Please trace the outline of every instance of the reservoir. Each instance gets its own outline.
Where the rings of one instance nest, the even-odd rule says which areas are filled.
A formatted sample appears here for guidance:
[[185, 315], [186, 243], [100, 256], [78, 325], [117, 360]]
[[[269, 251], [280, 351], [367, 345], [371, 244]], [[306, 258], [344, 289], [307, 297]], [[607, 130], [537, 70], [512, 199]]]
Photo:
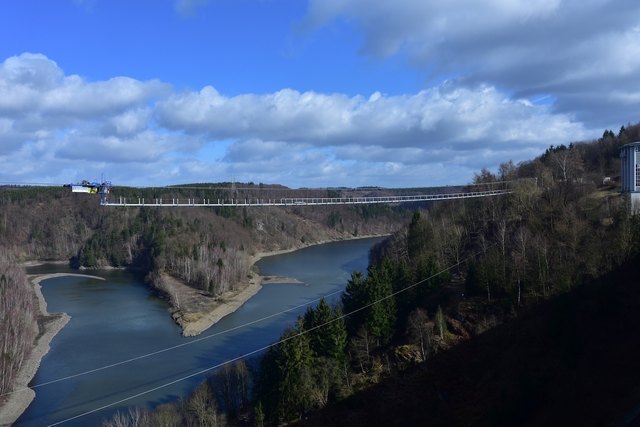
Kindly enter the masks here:
[[[261, 274], [290, 277], [299, 280], [302, 284], [266, 284], [251, 300], [198, 337], [182, 338], [181, 329], [170, 319], [166, 303], [155, 296], [138, 275], [122, 271], [91, 271], [90, 274], [104, 277], [104, 281], [80, 277], [58, 277], [42, 281], [42, 290], [50, 313], [67, 312], [72, 319], [51, 342], [51, 350], [44, 358], [32, 383], [35, 387], [36, 397], [15, 426], [43, 426], [62, 422], [66, 426], [99, 425], [116, 411], [138, 406], [154, 406], [186, 396], [222, 363], [256, 351], [276, 341], [287, 326], [306, 310], [306, 304], [315, 305], [320, 298], [329, 295], [326, 299], [335, 303], [353, 271], [367, 271], [369, 249], [384, 238], [368, 238], [319, 245], [280, 255], [262, 258], [257, 264]], [[78, 272], [57, 266], [41, 266], [28, 269], [28, 273]]]

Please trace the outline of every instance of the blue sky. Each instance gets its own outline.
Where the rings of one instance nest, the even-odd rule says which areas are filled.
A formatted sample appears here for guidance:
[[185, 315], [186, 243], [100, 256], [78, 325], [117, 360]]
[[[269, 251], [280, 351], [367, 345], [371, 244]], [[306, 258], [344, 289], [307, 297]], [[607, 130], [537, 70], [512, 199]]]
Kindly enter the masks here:
[[226, 95], [249, 93], [269, 93], [285, 88], [293, 88], [300, 91], [337, 92], [353, 95], [371, 93], [386, 87], [389, 94], [415, 92], [421, 88], [423, 81], [420, 71], [412, 69], [397, 58], [372, 58], [357, 54], [363, 38], [352, 26], [339, 21], [313, 31], [304, 29], [307, 4], [299, 0], [221, 0], [208, 2], [157, 0], [128, 1], [124, 0], [58, 0], [49, 2], [35, 1], [13, 2], [1, 19], [3, 39], [12, 41], [0, 47], [3, 58], [27, 52], [40, 53], [55, 61], [68, 74], [78, 74], [92, 81], [108, 79], [115, 76], [126, 76], [141, 80], [158, 79], [173, 85], [179, 90], [197, 90], [207, 85], [213, 85]]
[[640, 106], [640, 3], [635, 0], [158, 0], [20, 0], [0, 4], [0, 182], [64, 182], [108, 176], [116, 185], [150, 185], [237, 180], [301, 186], [425, 186], [468, 182], [483, 166], [495, 170], [501, 162], [529, 160], [551, 145], [599, 137], [604, 130], [639, 121]]

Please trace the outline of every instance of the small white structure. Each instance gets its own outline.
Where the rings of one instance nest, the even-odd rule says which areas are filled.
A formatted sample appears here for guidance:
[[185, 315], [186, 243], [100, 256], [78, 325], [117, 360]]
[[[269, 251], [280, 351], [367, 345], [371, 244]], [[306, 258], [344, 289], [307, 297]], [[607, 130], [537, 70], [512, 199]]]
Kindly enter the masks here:
[[640, 212], [640, 160], [639, 156], [640, 150], [640, 142], [633, 142], [620, 147], [621, 169], [621, 191], [630, 195], [631, 212], [636, 213]]
[[77, 193], [90, 193], [90, 188], [82, 185], [71, 185], [72, 192]]

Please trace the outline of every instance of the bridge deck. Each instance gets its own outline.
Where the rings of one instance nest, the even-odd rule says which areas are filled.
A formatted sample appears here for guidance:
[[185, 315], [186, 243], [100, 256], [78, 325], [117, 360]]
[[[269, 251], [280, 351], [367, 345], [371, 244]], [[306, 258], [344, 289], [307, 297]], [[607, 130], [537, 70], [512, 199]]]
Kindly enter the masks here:
[[146, 207], [217, 207], [272, 206], [300, 206], [333, 205], [375, 204], [386, 203], [387, 204], [472, 198], [492, 196], [511, 193], [510, 189], [500, 189], [498, 190], [491, 190], [436, 194], [388, 196], [349, 197], [329, 198], [291, 198], [269, 199], [218, 199], [214, 200], [206, 199], [153, 199], [153, 201], [147, 201], [143, 198], [134, 199], [120, 198], [116, 200], [101, 200], [101, 206]]

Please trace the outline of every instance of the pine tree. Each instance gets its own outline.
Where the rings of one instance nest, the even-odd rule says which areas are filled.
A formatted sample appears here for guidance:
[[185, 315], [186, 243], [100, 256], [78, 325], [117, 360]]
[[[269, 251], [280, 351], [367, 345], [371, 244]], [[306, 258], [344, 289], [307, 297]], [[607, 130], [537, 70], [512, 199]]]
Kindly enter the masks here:
[[308, 309], [303, 318], [304, 328], [308, 333], [310, 345], [314, 357], [312, 370], [313, 384], [311, 397], [314, 406], [321, 407], [327, 403], [331, 396], [339, 395], [347, 379], [343, 374], [346, 361], [346, 354], [347, 332], [342, 312], [339, 307], [333, 308], [322, 298], [317, 307]]
[[295, 328], [287, 329], [281, 338], [282, 342], [277, 347], [276, 363], [279, 381], [276, 390], [278, 395], [277, 412], [279, 421], [284, 422], [299, 419], [303, 412], [311, 408], [313, 387], [312, 380], [312, 352], [309, 339], [307, 334], [301, 334], [303, 322], [299, 321]]
[[392, 269], [393, 273], [391, 277], [391, 281], [393, 292], [397, 294], [395, 298], [397, 307], [397, 315], [399, 319], [407, 317], [406, 316], [416, 304], [417, 287], [411, 286], [414, 282], [408, 260], [406, 257], [402, 257], [393, 265]]
[[304, 317], [304, 328], [309, 331], [310, 344], [315, 356], [329, 358], [339, 362], [344, 361], [347, 334], [342, 312], [339, 308], [332, 309], [323, 297], [319, 302], [317, 307], [308, 309]]
[[432, 238], [433, 233], [428, 222], [422, 218], [420, 212], [416, 211], [413, 216], [407, 232], [407, 250], [410, 258], [414, 258], [418, 256], [426, 250], [429, 242]]
[[345, 319], [342, 311], [340, 307], [336, 306], [333, 310], [334, 321], [331, 323], [330, 336], [331, 343], [329, 349], [328, 356], [342, 365], [346, 360], [346, 351], [348, 339], [348, 333], [346, 327]]
[[347, 284], [344, 292], [341, 298], [344, 312], [348, 316], [347, 321], [347, 328], [351, 335], [364, 323], [365, 318], [365, 314], [362, 308], [368, 304], [368, 299], [365, 280], [363, 274], [360, 272], [353, 272]]
[[384, 267], [370, 269], [369, 275], [366, 280], [368, 295], [368, 304], [372, 304], [367, 310], [367, 318], [366, 322], [372, 334], [377, 340], [379, 345], [387, 344], [391, 339], [395, 330], [396, 314], [396, 305], [391, 284], [391, 280]]

